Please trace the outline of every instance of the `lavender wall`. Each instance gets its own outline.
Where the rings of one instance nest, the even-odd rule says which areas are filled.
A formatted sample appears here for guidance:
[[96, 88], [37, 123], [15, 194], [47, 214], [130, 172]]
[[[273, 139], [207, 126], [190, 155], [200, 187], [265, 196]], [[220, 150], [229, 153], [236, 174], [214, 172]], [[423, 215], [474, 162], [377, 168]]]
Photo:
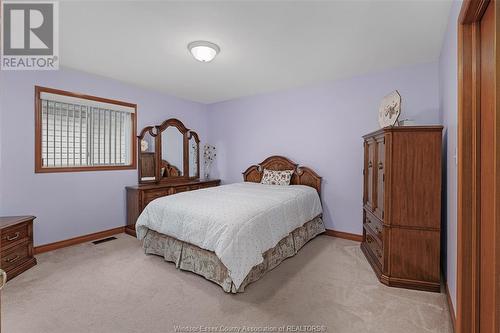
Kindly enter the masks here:
[[457, 92], [458, 85], [457, 80], [457, 21], [461, 6], [461, 1], [454, 1], [452, 7], [439, 61], [439, 79], [441, 119], [445, 127], [444, 139], [443, 141], [444, 161], [446, 173], [444, 192], [445, 197], [443, 210], [444, 214], [444, 251], [446, 252], [444, 269], [450, 293], [450, 297], [456, 310], [456, 273], [457, 251], [457, 166], [456, 162], [457, 142], [457, 116], [458, 112], [457, 101], [458, 101]]
[[218, 147], [218, 158], [212, 175], [221, 177], [224, 182], [242, 181], [241, 171], [273, 154], [284, 155], [301, 164], [312, 167], [323, 177], [322, 201], [327, 228], [358, 234], [362, 233], [362, 169], [363, 153], [361, 136], [379, 128], [377, 121], [377, 111], [382, 97], [397, 88], [403, 97], [403, 118], [411, 118], [422, 124], [439, 124], [438, 63], [432, 63], [409, 67], [333, 82], [311, 87], [249, 97], [209, 105], [209, 142]]
[[0, 215], [34, 214], [37, 218], [35, 225], [35, 244], [43, 244], [121, 226], [125, 224], [125, 186], [137, 183], [137, 170], [39, 174], [34, 174], [34, 85], [38, 85], [85, 93], [93, 95], [132, 102], [138, 104], [138, 130], [148, 124], [154, 124], [170, 117], [178, 117], [190, 128], [195, 129], [203, 140], [207, 135], [207, 114], [205, 105], [182, 100], [103, 78], [67, 69], [58, 71], [14, 72], [0, 72], [0, 143], [2, 141], [0, 159]]

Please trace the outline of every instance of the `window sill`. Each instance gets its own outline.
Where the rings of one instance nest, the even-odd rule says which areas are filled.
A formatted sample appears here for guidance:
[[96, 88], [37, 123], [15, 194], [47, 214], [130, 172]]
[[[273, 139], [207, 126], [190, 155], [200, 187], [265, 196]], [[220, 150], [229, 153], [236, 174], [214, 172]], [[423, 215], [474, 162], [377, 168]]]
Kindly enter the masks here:
[[121, 166], [97, 166], [75, 167], [35, 167], [35, 173], [59, 173], [70, 172], [101, 171], [124, 170], [132, 170], [136, 169], [136, 164]]

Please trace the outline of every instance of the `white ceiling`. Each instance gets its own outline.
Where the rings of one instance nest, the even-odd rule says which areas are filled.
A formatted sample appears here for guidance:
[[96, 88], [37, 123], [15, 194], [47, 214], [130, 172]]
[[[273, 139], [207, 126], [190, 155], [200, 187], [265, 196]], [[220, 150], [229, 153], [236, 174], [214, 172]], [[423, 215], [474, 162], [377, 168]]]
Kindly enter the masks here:
[[[61, 65], [131, 83], [194, 101], [209, 103], [347, 77], [399, 66], [434, 61], [438, 59], [450, 7], [450, 1], [398, 1], [272, 1], [178, 1], [70, 1], [61, 3], [60, 11]], [[193, 40], [208, 40], [219, 45], [222, 51], [212, 63], [201, 63], [191, 58], [186, 45]]]

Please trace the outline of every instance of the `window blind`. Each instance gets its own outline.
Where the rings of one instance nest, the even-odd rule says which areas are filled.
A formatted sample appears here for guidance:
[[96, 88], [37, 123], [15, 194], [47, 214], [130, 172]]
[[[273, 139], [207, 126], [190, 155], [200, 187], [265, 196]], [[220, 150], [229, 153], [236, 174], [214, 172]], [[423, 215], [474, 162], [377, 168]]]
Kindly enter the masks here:
[[40, 99], [42, 112], [41, 116], [42, 132], [42, 167], [115, 166], [129, 165], [131, 160], [131, 116], [134, 109], [107, 103], [102, 103], [78, 98], [46, 93], [42, 93]]

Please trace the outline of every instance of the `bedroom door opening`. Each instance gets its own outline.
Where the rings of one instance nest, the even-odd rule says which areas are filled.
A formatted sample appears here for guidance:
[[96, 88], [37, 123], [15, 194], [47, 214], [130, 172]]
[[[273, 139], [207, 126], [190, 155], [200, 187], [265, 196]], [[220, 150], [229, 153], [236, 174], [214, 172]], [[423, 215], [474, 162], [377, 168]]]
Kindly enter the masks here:
[[498, 240], [500, 233], [500, 192], [500, 146], [498, 142], [500, 135], [500, 112], [497, 101], [497, 75], [499, 71], [499, 58], [497, 51], [498, 16], [500, 12], [500, 6], [498, 1], [464, 1], [458, 23], [458, 63], [459, 85], [458, 144], [458, 244], [457, 287], [457, 325], [456, 329], [458, 333], [487, 333], [500, 332], [500, 256]]

